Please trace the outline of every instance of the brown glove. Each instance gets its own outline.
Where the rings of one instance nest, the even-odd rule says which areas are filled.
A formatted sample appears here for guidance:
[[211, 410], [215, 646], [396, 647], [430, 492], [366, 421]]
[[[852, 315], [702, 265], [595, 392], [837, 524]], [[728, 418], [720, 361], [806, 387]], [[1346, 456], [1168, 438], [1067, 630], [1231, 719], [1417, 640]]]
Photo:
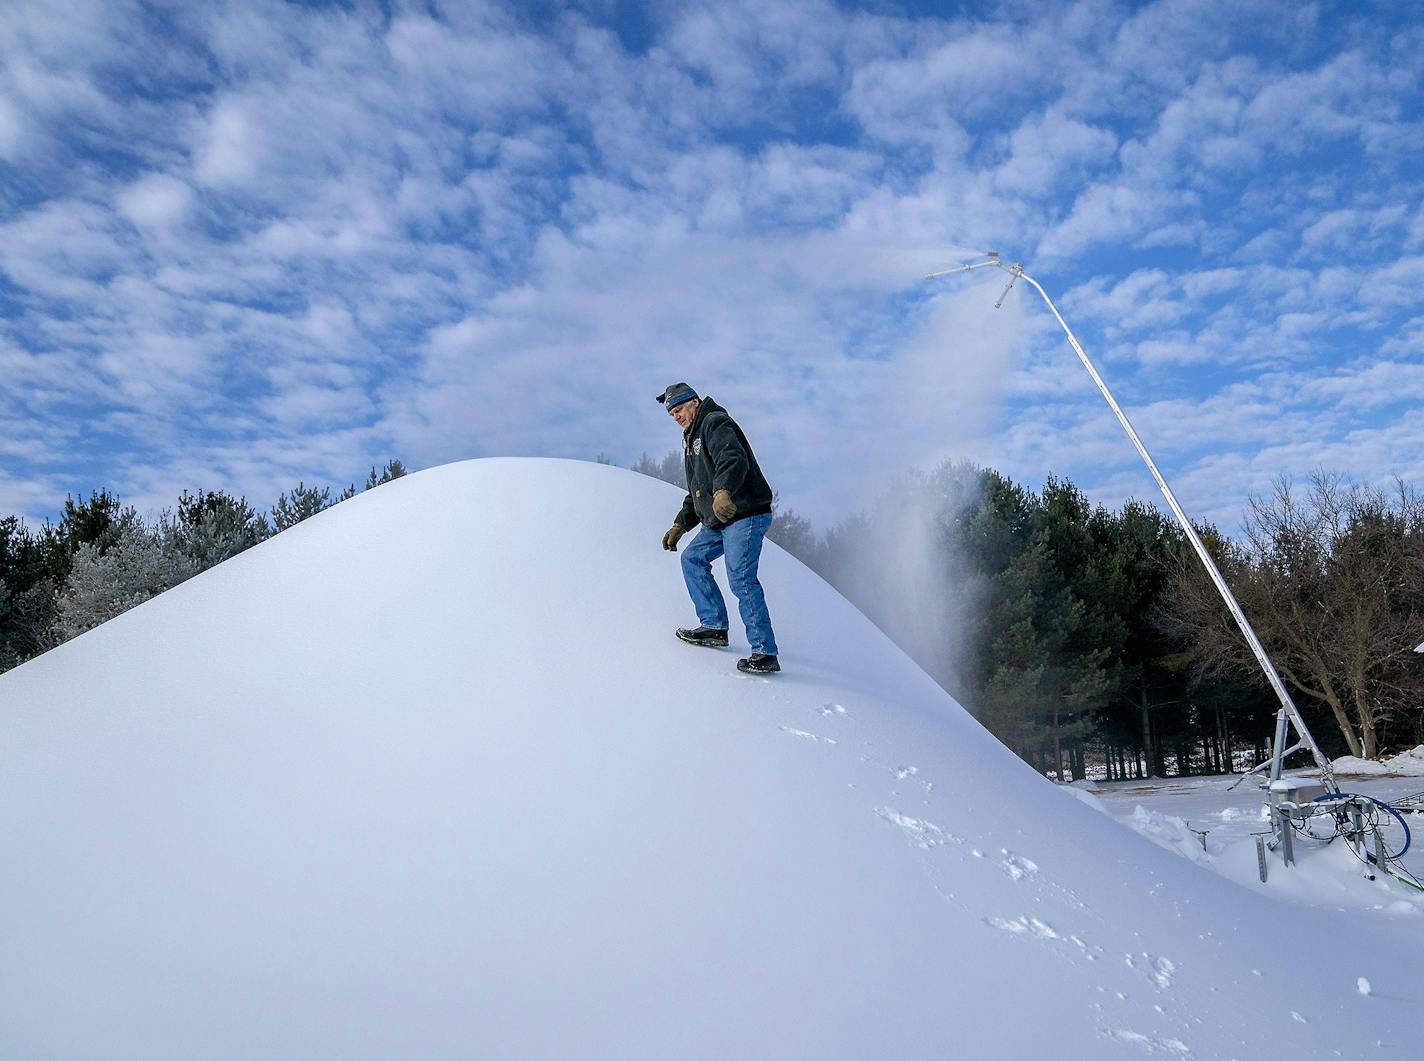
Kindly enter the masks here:
[[678, 542], [685, 532], [684, 528], [679, 524], [674, 524], [666, 533], [662, 540], [663, 548], [668, 551], [676, 551]]
[[718, 520], [724, 523], [730, 522], [736, 515], [737, 509], [731, 498], [729, 491], [724, 489], [715, 491], [712, 506], [714, 514]]

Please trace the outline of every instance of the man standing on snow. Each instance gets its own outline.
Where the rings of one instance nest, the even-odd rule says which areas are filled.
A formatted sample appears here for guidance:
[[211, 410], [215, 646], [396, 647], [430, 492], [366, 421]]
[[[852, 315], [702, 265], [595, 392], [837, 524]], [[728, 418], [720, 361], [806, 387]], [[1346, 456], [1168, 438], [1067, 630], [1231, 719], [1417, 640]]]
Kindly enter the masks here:
[[763, 539], [772, 521], [772, 492], [740, 427], [710, 398], [700, 398], [686, 382], [672, 384], [656, 398], [683, 429], [685, 473], [688, 493], [673, 525], [662, 538], [665, 550], [676, 552], [679, 539], [700, 522], [702, 528], [682, 556], [683, 575], [700, 624], [696, 629], [677, 629], [677, 637], [693, 645], [727, 647], [729, 621], [724, 599], [710, 569], [713, 561], [724, 554], [726, 570], [752, 650], [749, 658], [738, 660], [738, 670], [756, 675], [779, 672], [776, 643], [758, 574]]

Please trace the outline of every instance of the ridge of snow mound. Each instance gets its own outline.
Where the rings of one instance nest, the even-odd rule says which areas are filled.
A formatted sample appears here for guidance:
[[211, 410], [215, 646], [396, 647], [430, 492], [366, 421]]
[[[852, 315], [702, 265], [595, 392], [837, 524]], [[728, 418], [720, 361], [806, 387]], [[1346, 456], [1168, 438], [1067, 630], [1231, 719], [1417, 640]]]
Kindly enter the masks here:
[[1271, 902], [1161, 850], [1054, 788], [999, 745], [880, 632], [810, 571], [770, 544], [761, 570], [786, 669], [771, 681], [736, 674], [737, 621], [730, 652], [683, 646], [671, 631], [692, 621], [677, 561], [658, 544], [681, 492], [615, 467], [551, 460], [482, 460], [415, 473], [345, 502], [0, 678], [0, 1057], [695, 1059], [1333, 1056], [1405, 1056], [1424, 1033], [1420, 947], [1396, 929]]
[[1159, 846], [1193, 862], [1204, 865], [1210, 863], [1210, 854], [1198, 833], [1182, 818], [1149, 809], [1139, 805], [1134, 808], [1129, 824], [1134, 831], [1150, 840]]

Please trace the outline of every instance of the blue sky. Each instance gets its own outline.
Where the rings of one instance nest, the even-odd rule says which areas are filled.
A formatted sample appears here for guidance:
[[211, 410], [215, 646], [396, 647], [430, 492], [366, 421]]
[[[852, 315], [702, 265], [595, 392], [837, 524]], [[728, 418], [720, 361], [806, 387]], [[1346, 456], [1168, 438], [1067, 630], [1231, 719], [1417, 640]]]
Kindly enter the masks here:
[[1321, 466], [1369, 481], [1424, 477], [1424, 24], [1408, 5], [1166, 1], [1146, 4], [633, 4], [91, 3], [7, 4], [0, 14], [0, 511], [42, 520], [70, 493], [106, 486], [151, 513], [188, 487], [228, 487], [264, 506], [297, 480], [341, 485], [393, 455], [416, 467], [484, 455], [609, 456], [620, 464], [673, 447], [677, 430], [650, 397], [683, 377], [739, 416], [785, 501], [825, 525], [869, 499], [885, 473], [955, 454], [1036, 484], [1055, 471], [1110, 505], [1156, 491], [1044, 307], [1020, 286], [997, 312], [1001, 275], [925, 283], [921, 275], [990, 247], [1024, 263], [1055, 297], [1192, 512], [1233, 527], [1250, 492]]

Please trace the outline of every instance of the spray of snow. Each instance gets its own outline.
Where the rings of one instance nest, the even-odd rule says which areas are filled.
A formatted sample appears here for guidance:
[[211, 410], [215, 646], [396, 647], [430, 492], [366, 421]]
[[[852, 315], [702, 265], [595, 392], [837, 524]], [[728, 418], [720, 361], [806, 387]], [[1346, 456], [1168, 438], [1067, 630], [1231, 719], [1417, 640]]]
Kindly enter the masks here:
[[[924, 307], [917, 326], [885, 362], [862, 362], [863, 379], [858, 403], [827, 424], [826, 440], [811, 451], [822, 455], [825, 467], [811, 478], [825, 486], [810, 501], [810, 510], [830, 512], [839, 520], [857, 510], [873, 514], [868, 525], [847, 536], [836, 575], [856, 604], [941, 683], [955, 689], [965, 645], [961, 636], [979, 603], [945, 525], [980, 502], [976, 487], [967, 481], [924, 484], [919, 479], [950, 459], [992, 466], [994, 453], [987, 449], [1005, 385], [1024, 342], [1020, 300], [1015, 294], [994, 310], [1003, 283], [991, 279], [938, 293]], [[846, 419], [854, 420], [855, 431], [845, 431]]]

